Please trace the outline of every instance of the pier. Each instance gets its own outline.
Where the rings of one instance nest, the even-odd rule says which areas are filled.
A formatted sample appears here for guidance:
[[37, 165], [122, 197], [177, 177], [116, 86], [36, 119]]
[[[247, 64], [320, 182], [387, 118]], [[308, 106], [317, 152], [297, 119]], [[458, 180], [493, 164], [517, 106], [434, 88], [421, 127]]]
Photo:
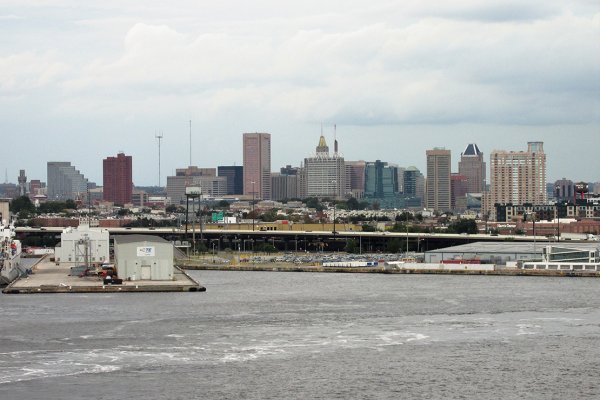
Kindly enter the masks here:
[[19, 278], [2, 290], [4, 294], [31, 294], [54, 293], [103, 293], [126, 292], [199, 292], [207, 290], [180, 268], [175, 267], [174, 279], [170, 281], [152, 281], [148, 280], [124, 281], [120, 284], [104, 284], [100, 277], [90, 276], [70, 276], [70, 266], [58, 266], [47, 257], [33, 267], [33, 274]]

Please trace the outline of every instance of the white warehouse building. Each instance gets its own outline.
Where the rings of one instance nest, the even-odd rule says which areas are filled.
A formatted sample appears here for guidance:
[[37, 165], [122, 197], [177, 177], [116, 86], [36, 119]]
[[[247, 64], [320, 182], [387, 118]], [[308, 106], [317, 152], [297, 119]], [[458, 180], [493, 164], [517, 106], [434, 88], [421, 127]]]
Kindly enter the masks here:
[[63, 230], [61, 234], [61, 244], [55, 248], [55, 262], [64, 265], [69, 265], [100, 264], [109, 262], [110, 258], [109, 245], [109, 233], [107, 229], [99, 228], [92, 228], [86, 223], [82, 223], [76, 228], [70, 227]]
[[119, 278], [126, 280], [173, 280], [174, 272], [174, 245], [158, 236], [146, 235], [123, 235], [114, 237], [114, 248], [115, 262]]

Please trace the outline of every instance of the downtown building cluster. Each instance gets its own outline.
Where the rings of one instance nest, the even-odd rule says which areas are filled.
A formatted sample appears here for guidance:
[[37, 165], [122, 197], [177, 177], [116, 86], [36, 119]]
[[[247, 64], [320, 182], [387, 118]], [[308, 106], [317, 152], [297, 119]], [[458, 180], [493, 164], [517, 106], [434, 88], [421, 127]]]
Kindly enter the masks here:
[[[526, 150], [493, 150], [489, 157], [489, 182], [484, 154], [475, 143], [467, 144], [458, 161], [458, 171], [452, 172], [452, 151], [442, 148], [433, 148], [425, 151], [426, 165], [425, 175], [415, 166], [402, 167], [391, 162], [380, 161], [346, 160], [340, 151], [338, 142], [334, 136], [333, 152], [322, 133], [319, 138], [314, 152], [306, 156], [297, 166], [287, 165], [274, 172], [271, 161], [271, 133], [244, 133], [242, 137], [243, 165], [225, 165], [214, 167], [189, 166], [175, 169], [175, 175], [167, 176], [166, 189], [155, 188], [154, 193], [134, 188], [133, 179], [133, 157], [121, 153], [103, 159], [103, 184], [99, 186], [90, 182], [71, 162], [47, 162], [47, 181], [33, 180], [28, 183], [24, 170], [19, 171], [18, 185], [3, 184], [0, 188], [6, 198], [25, 194], [38, 201], [54, 201], [70, 199], [91, 204], [102, 202], [118, 206], [177, 205], [185, 204], [187, 187], [199, 188], [204, 198], [279, 201], [312, 198], [339, 200], [354, 198], [370, 204], [373, 209], [425, 209], [439, 213], [475, 210], [490, 220], [501, 220], [516, 214], [534, 211], [541, 213], [550, 205], [562, 202], [576, 207], [576, 196], [583, 193], [582, 185], [565, 178], [548, 185], [546, 173], [546, 156], [542, 142], [528, 142]], [[594, 183], [588, 191], [596, 194], [600, 192], [600, 185]], [[598, 216], [595, 208], [582, 211], [584, 215]], [[578, 214], [567, 209], [563, 214]]]

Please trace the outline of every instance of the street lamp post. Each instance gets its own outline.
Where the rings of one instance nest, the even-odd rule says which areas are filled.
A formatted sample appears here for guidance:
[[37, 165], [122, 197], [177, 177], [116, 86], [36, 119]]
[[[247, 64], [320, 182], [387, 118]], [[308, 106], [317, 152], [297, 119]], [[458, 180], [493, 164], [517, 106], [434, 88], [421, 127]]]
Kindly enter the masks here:
[[407, 210], [406, 213], [406, 257], [408, 257], [409, 247], [409, 238], [408, 221], [408, 217], [409, 215]]
[[251, 181], [252, 187], [252, 196], [253, 194], [252, 203], [252, 231], [256, 230], [255, 229], [255, 187], [255, 182], [253, 181]]
[[336, 231], [336, 202], [335, 200], [337, 196], [337, 182], [336, 180], [332, 180], [331, 183], [333, 183], [335, 185], [334, 190], [334, 197], [332, 201], [333, 203], [333, 235], [335, 236], [337, 232]]

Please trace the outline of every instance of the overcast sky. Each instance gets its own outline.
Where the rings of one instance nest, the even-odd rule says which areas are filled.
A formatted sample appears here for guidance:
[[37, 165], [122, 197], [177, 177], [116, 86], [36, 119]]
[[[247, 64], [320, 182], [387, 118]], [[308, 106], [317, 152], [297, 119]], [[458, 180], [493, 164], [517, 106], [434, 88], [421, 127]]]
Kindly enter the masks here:
[[242, 132], [271, 132], [273, 171], [288, 163], [296, 166], [314, 151], [322, 128], [332, 148], [334, 123], [341, 151], [347, 160], [386, 161], [424, 169], [426, 148], [449, 147], [455, 168], [461, 153], [469, 142], [476, 142], [488, 160], [493, 149], [525, 150], [529, 141], [544, 141], [548, 159], [548, 181], [565, 177], [575, 180], [600, 181], [600, 10], [598, 0], [564, 1], [545, 0], [367, 1], [342, 0], [286, 2], [273, 0], [235, 1], [157, 1], [3, 0], [0, 4], [0, 97], [1, 173], [14, 183], [19, 169], [26, 169], [29, 179], [46, 180], [46, 161], [71, 161], [89, 179], [102, 185], [102, 159], [121, 151], [133, 156], [133, 178], [136, 185], [158, 185], [158, 146], [155, 134], [162, 131], [162, 178], [189, 164], [189, 120], [192, 120], [192, 164], [204, 167], [242, 163]]

